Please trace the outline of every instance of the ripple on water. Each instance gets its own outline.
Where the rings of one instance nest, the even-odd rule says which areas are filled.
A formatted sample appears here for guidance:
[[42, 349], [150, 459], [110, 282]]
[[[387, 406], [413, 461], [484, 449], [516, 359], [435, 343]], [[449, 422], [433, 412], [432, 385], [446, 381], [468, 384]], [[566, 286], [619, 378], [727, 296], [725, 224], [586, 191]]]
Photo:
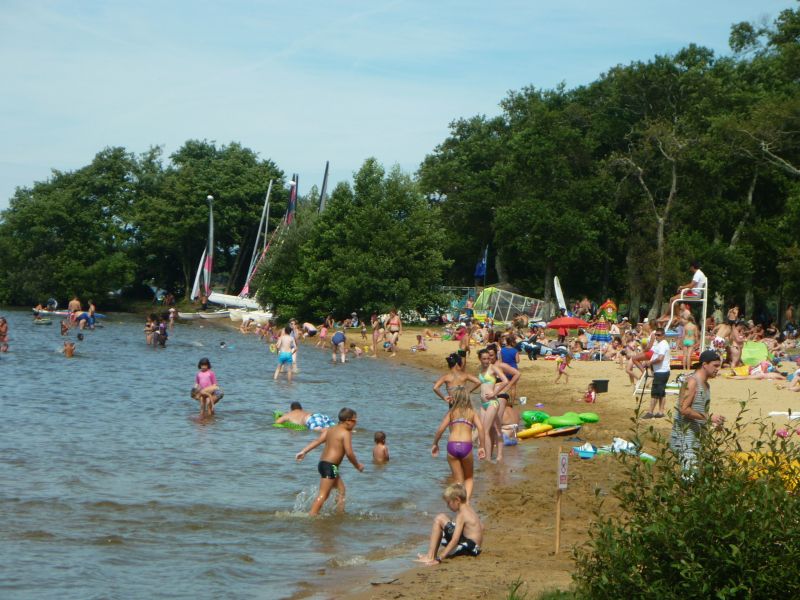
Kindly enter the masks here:
[[[286, 597], [310, 574], [330, 568], [346, 569], [390, 557], [399, 540], [427, 533], [430, 523], [421, 513], [439, 511], [439, 487], [448, 471], [446, 461], [429, 458], [430, 437], [441, 416], [441, 406], [431, 399], [430, 383], [416, 371], [366, 360], [331, 366], [329, 353], [304, 346], [300, 348], [301, 372], [293, 384], [271, 382], [275, 359], [256, 338], [221, 330], [215, 325], [177, 325], [165, 351], [144, 346], [142, 319], [116, 315], [78, 345], [79, 359], [71, 360], [56, 352], [63, 344], [58, 328], [32, 327], [28, 313], [9, 312], [13, 352], [0, 363], [0, 374], [14, 389], [0, 398], [5, 426], [0, 442], [0, 514], [4, 515], [0, 563], [15, 579], [5, 579], [2, 590], [45, 598], [170, 597]], [[314, 523], [306, 516], [320, 483], [316, 467], [319, 451], [298, 464], [293, 457], [315, 434], [272, 428], [272, 410], [286, 410], [291, 401], [335, 417], [342, 406], [350, 406], [359, 412], [359, 427], [354, 434], [354, 449], [363, 463], [368, 461], [374, 430], [386, 431], [394, 460], [389, 466], [359, 474], [345, 461], [341, 469], [347, 486], [347, 514], [335, 514], [333, 499]], [[208, 354], [226, 395], [214, 419], [197, 419], [197, 403], [187, 396], [199, 358]], [[230, 342], [225, 352], [216, 351], [222, 338]]]

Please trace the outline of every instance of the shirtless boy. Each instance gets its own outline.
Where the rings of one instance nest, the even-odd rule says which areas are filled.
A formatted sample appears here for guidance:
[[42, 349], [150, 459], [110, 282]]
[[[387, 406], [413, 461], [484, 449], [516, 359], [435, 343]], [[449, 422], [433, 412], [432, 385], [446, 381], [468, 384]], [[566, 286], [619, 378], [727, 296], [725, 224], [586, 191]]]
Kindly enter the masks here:
[[447, 487], [443, 495], [445, 501], [450, 509], [456, 513], [456, 522], [451, 521], [446, 514], [441, 513], [435, 517], [432, 528], [429, 548], [427, 554], [419, 554], [417, 561], [429, 566], [441, 563], [442, 559], [437, 556], [440, 545], [445, 544], [442, 554], [442, 558], [452, 558], [458, 556], [478, 556], [481, 551], [480, 544], [482, 543], [483, 527], [477, 514], [467, 502], [466, 490], [463, 484], [457, 483]]
[[374, 440], [375, 444], [373, 448], [373, 461], [378, 464], [383, 464], [389, 462], [389, 450], [386, 444], [386, 434], [382, 431], [377, 431], [374, 435]]
[[365, 466], [358, 461], [352, 447], [352, 432], [357, 422], [357, 415], [354, 410], [347, 408], [342, 408], [338, 415], [339, 423], [335, 426], [324, 430], [318, 439], [310, 443], [295, 456], [298, 461], [302, 461], [307, 453], [321, 444], [326, 443], [318, 464], [318, 471], [320, 475], [320, 486], [318, 495], [312, 504], [309, 515], [314, 517], [318, 514], [334, 487], [336, 487], [338, 493], [337, 502], [337, 510], [343, 513], [345, 501], [345, 485], [339, 474], [339, 466], [345, 456], [359, 472], [363, 472]]
[[292, 366], [294, 355], [296, 352], [296, 343], [292, 333], [292, 327], [287, 325], [276, 343], [276, 351], [278, 355], [278, 365], [275, 370], [273, 378], [276, 381], [285, 364], [287, 367], [287, 379], [291, 383], [293, 374]]

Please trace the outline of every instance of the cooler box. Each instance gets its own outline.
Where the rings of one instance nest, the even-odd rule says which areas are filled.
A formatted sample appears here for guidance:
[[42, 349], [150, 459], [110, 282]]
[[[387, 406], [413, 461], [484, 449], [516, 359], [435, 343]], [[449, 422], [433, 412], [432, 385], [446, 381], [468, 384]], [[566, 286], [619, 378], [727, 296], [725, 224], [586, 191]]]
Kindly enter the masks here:
[[595, 390], [598, 393], [604, 393], [608, 392], [608, 386], [609, 380], [601, 379], [596, 379], [591, 382], [594, 384]]

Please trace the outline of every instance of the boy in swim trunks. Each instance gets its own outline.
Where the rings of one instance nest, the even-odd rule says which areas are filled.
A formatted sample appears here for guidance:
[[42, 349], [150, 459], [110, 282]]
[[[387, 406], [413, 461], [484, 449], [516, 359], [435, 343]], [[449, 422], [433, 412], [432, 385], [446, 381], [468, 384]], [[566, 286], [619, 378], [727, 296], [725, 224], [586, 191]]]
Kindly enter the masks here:
[[278, 364], [274, 373], [273, 379], [276, 381], [285, 364], [287, 367], [287, 379], [291, 383], [293, 374], [292, 366], [294, 355], [296, 352], [296, 343], [292, 335], [292, 327], [287, 325], [276, 343], [276, 351], [278, 354]]
[[318, 466], [318, 471], [320, 475], [320, 486], [318, 495], [312, 504], [309, 515], [314, 517], [318, 514], [334, 487], [336, 487], [338, 493], [337, 504], [337, 510], [343, 513], [345, 500], [345, 485], [339, 474], [339, 466], [345, 456], [359, 472], [363, 472], [365, 466], [358, 461], [352, 447], [352, 432], [357, 422], [357, 415], [354, 410], [347, 408], [342, 408], [338, 414], [339, 423], [331, 428], [324, 429], [318, 439], [310, 443], [296, 455], [296, 460], [302, 461], [307, 453], [323, 443], [325, 444]]
[[[463, 484], [456, 483], [447, 487], [443, 495], [445, 501], [450, 509], [456, 513], [456, 521], [452, 521], [443, 513], [435, 517], [432, 528], [429, 548], [427, 554], [419, 554], [417, 561], [429, 566], [441, 563], [443, 558], [452, 558], [458, 556], [478, 556], [481, 552], [480, 544], [482, 543], [483, 527], [477, 514], [471, 506], [466, 503], [466, 491]], [[441, 544], [445, 546], [442, 552], [442, 558], [438, 558], [438, 551]]]

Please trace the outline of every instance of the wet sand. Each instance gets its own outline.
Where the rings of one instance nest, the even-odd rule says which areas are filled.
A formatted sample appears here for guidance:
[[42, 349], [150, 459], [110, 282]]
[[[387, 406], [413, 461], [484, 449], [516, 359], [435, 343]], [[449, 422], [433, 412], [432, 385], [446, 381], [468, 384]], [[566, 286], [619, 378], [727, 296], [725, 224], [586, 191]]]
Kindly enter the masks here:
[[[554, 554], [556, 479], [557, 456], [560, 446], [565, 451], [581, 443], [565, 437], [524, 440], [519, 444], [536, 445], [535, 452], [525, 452], [527, 461], [513, 483], [492, 485], [487, 493], [476, 495], [476, 505], [485, 525], [483, 552], [478, 558], [457, 558], [433, 567], [414, 566], [415, 553], [408, 556], [408, 571], [389, 578], [376, 578], [362, 572], [363, 581], [349, 579], [346, 585], [335, 582], [321, 597], [353, 598], [358, 600], [412, 598], [448, 599], [455, 598], [506, 598], [510, 584], [519, 578], [524, 584], [520, 591], [534, 599], [540, 591], [569, 588], [573, 568], [572, 549], [587, 541], [587, 529], [600, 498], [605, 499], [603, 511], [614, 510], [614, 501], [609, 494], [619, 475], [617, 462], [609, 456], [598, 456], [588, 461], [571, 456], [569, 466], [569, 487], [562, 500], [561, 552]], [[599, 423], [584, 426], [578, 436], [598, 446], [609, 444], [615, 436], [631, 439], [634, 413], [637, 403], [627, 376], [614, 362], [573, 361], [569, 370], [569, 383], [554, 385], [556, 362], [545, 360], [530, 361], [522, 356], [519, 396], [528, 396], [527, 405], [521, 410], [533, 410], [536, 403], [544, 403], [543, 410], [552, 415], [587, 411], [596, 412], [600, 417]], [[731, 422], [752, 391], [746, 418], [766, 417], [770, 411], [800, 410], [800, 394], [777, 389], [773, 381], [742, 381], [725, 379], [720, 376], [712, 382], [712, 412], [723, 414]], [[434, 339], [428, 343], [428, 352], [412, 353], [409, 348], [419, 331], [407, 328], [396, 357], [381, 356], [379, 360], [392, 360], [429, 370], [431, 384], [446, 370], [445, 357], [456, 349], [457, 342]], [[609, 379], [609, 393], [598, 394], [598, 403], [589, 406], [581, 400], [584, 392], [593, 379]], [[672, 424], [668, 418], [640, 422], [643, 428], [651, 426], [667, 436]], [[419, 524], [421, 552], [432, 525], [429, 520]], [[486, 465], [476, 469], [476, 491], [488, 475]], [[468, 370], [475, 373], [478, 363], [474, 348], [468, 359]], [[667, 395], [667, 410], [672, 411], [677, 396]], [[789, 423], [785, 417], [772, 418], [777, 426]], [[643, 413], [649, 406], [649, 396], [646, 392]], [[430, 402], [442, 402], [431, 391]], [[785, 363], [784, 370], [792, 371], [793, 363]]]

